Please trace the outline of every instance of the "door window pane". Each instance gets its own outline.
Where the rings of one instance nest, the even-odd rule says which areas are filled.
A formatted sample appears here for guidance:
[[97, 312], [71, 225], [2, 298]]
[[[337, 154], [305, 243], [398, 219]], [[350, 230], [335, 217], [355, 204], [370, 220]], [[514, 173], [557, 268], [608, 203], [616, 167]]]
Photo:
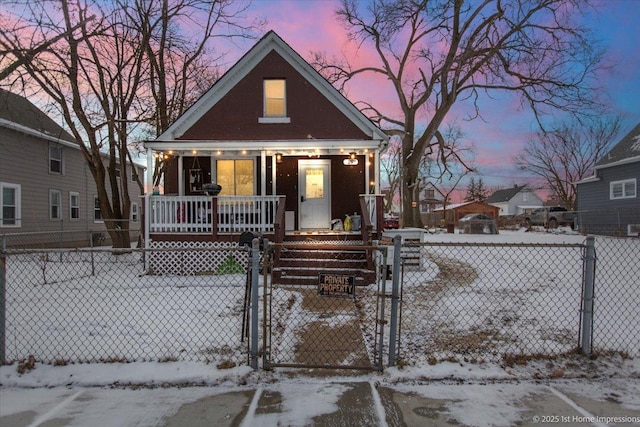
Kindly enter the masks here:
[[324, 197], [323, 174], [323, 169], [307, 169], [305, 178], [306, 182], [305, 198], [310, 199], [318, 199]]

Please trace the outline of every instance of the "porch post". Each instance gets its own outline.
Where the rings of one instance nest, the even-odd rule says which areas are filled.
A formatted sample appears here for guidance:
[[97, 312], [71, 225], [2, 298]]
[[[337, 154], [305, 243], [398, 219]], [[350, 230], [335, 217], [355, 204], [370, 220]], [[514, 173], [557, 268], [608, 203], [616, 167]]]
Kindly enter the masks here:
[[266, 159], [266, 152], [262, 149], [260, 153], [261, 167], [261, 182], [260, 195], [265, 197], [266, 193], [266, 164], [267, 166]]
[[271, 159], [272, 165], [271, 172], [272, 170], [272, 195], [276, 195], [276, 179], [277, 175], [276, 166], [277, 168], [276, 156], [272, 155]]
[[374, 194], [380, 194], [380, 151], [381, 150], [377, 149], [374, 152], [374, 158], [375, 178]]
[[183, 158], [182, 154], [177, 155], [178, 167], [178, 195], [183, 197], [184, 193], [184, 183], [183, 162]]
[[366, 152], [365, 155], [365, 159], [364, 163], [365, 169], [365, 183], [364, 187], [363, 194], [369, 194], [370, 188], [370, 180], [371, 182], [370, 173], [370, 153]]
[[153, 182], [154, 162], [153, 151], [151, 148], [147, 148], [147, 164], [146, 177], [144, 189], [144, 194], [148, 194], [152, 193], [153, 187]]

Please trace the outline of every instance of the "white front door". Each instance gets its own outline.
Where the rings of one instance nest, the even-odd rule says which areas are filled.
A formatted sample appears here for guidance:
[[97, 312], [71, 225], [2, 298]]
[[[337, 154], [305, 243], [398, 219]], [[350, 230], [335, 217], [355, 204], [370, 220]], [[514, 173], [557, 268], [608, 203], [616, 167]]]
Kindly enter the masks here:
[[299, 219], [300, 229], [330, 229], [330, 208], [331, 204], [330, 183], [330, 173], [331, 169], [330, 160], [308, 160], [299, 160], [298, 169], [299, 187], [299, 198], [298, 202], [299, 210]]

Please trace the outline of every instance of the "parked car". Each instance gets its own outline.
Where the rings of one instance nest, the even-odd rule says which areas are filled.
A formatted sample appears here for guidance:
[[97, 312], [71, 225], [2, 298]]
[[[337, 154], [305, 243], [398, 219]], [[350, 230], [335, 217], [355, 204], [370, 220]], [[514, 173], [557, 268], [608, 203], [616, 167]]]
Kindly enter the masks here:
[[498, 234], [497, 222], [492, 218], [484, 214], [475, 213], [477, 214], [469, 214], [463, 217], [458, 222], [457, 227], [460, 234]]
[[530, 227], [536, 225], [554, 229], [561, 225], [573, 227], [577, 214], [576, 212], [570, 211], [563, 207], [559, 206], [555, 206], [551, 207], [543, 207], [535, 210], [525, 217], [525, 223], [527, 227]]
[[385, 215], [384, 220], [384, 229], [398, 229], [399, 227], [399, 219], [397, 216], [391, 215]]

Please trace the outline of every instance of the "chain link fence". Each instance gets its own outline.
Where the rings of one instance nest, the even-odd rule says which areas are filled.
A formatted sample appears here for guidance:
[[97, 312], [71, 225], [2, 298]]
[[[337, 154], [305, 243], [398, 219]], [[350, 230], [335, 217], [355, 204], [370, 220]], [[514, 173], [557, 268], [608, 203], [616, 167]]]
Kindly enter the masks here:
[[[111, 246], [113, 244], [109, 231], [103, 223], [80, 221], [58, 221], [54, 222], [45, 222], [35, 231], [24, 232], [20, 231], [13, 232], [9, 229], [3, 230], [3, 234], [0, 234], [0, 246], [1, 250], [22, 249], [59, 249], [66, 248]], [[129, 239], [133, 244], [137, 243], [141, 235], [139, 223], [129, 222]], [[35, 230], [36, 226], [30, 229]]]
[[[171, 361], [184, 360], [220, 364], [245, 364], [247, 356], [244, 323], [247, 301], [247, 252], [236, 245], [217, 248], [184, 248], [145, 250], [60, 250], [14, 251], [3, 254], [6, 269], [5, 290], [5, 362], [18, 361], [31, 356], [44, 363], [63, 364], [74, 362]], [[188, 274], [176, 274], [171, 271], [159, 272], [149, 266], [162, 264], [173, 265], [187, 256], [199, 261], [200, 267], [192, 267]]]
[[[583, 296], [585, 244], [527, 244], [429, 243], [404, 245], [401, 266], [402, 300], [399, 359], [411, 364], [434, 363], [444, 360], [490, 361], [512, 363], [525, 357], [552, 357], [573, 352], [581, 347], [581, 314], [584, 309]], [[606, 351], [613, 351], [632, 356], [639, 354], [640, 316], [636, 307], [640, 291], [640, 240], [597, 237], [595, 246], [597, 250], [592, 350], [596, 354]]]
[[[463, 360], [508, 363], [523, 357], [554, 357], [576, 351], [584, 340], [580, 315], [593, 306], [593, 317], [584, 325], [593, 331], [589, 345], [595, 355], [614, 351], [633, 358], [640, 353], [640, 313], [636, 306], [640, 298], [640, 238], [596, 237], [595, 242], [595, 302], [584, 304], [583, 285], [588, 275], [585, 244], [425, 243], [401, 245], [400, 273], [400, 312], [394, 315], [393, 281], [379, 250], [374, 249], [375, 266], [362, 253], [306, 248], [280, 247], [277, 269], [268, 257], [259, 280], [265, 286], [261, 301], [265, 303], [264, 350], [272, 366], [373, 366], [388, 352], [399, 362], [419, 365], [446, 360]], [[5, 280], [0, 283], [0, 305], [5, 308], [0, 317], [0, 346], [6, 362], [19, 361], [31, 356], [46, 363], [150, 361], [197, 361], [230, 367], [248, 362], [249, 252], [234, 243], [206, 246], [192, 242], [172, 243], [146, 249], [8, 250], [0, 253]], [[319, 273], [332, 276], [331, 281], [354, 276], [354, 295], [319, 295]], [[252, 361], [257, 360], [258, 344], [252, 342]], [[392, 245], [385, 262], [392, 266]]]
[[592, 346], [595, 353], [611, 351], [620, 352], [631, 357], [640, 356], [640, 310], [638, 306], [640, 299], [640, 238], [619, 238], [598, 236], [595, 243], [596, 255], [593, 334]]
[[265, 270], [271, 273], [265, 281], [264, 301], [265, 313], [265, 367], [313, 367], [355, 369], [381, 369], [380, 348], [380, 327], [376, 310], [380, 310], [376, 293], [381, 280], [371, 259], [367, 257], [367, 252], [378, 252], [375, 247], [352, 244], [316, 242], [316, 244], [279, 244], [270, 248], [265, 257]]

